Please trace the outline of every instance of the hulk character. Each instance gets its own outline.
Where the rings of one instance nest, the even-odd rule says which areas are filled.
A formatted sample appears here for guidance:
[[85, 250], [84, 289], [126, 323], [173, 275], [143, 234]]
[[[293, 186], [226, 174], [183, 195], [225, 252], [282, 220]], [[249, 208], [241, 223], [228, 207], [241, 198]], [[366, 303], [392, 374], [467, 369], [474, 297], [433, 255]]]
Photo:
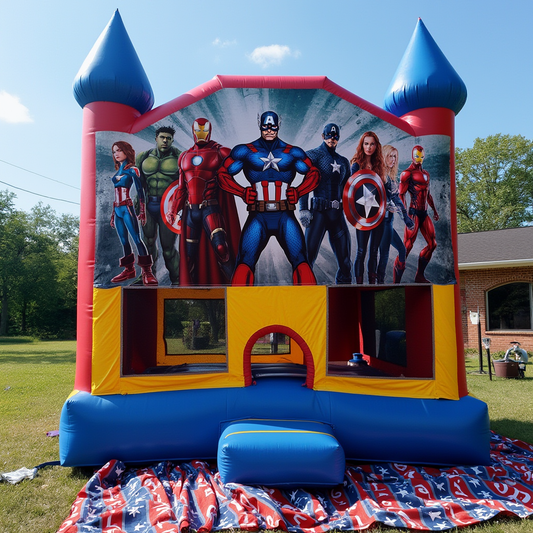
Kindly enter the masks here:
[[157, 256], [157, 243], [158, 235], [163, 254], [165, 265], [168, 271], [170, 280], [173, 285], [179, 285], [179, 256], [175, 243], [178, 236], [166, 226], [161, 214], [161, 202], [163, 194], [170, 185], [178, 179], [178, 161], [180, 150], [172, 146], [175, 130], [171, 125], [157, 128], [155, 137], [156, 147], [139, 154], [136, 159], [136, 165], [140, 172], [140, 180], [146, 199], [146, 223], [143, 227], [143, 236], [149, 253], [153, 258], [155, 263]]

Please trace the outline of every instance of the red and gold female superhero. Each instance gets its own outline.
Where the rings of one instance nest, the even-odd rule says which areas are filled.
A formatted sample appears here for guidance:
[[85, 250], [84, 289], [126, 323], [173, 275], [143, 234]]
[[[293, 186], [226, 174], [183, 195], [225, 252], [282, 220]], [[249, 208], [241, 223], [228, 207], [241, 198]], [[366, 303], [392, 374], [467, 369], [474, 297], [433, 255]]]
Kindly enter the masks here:
[[[437, 246], [434, 222], [438, 221], [439, 217], [430, 190], [430, 173], [421, 167], [425, 156], [423, 147], [417, 144], [412, 151], [412, 164], [400, 175], [399, 196], [408, 210], [408, 214], [415, 223], [413, 228], [405, 227], [404, 238], [404, 244], [406, 248], [406, 259], [412, 249], [419, 230], [427, 244], [420, 253], [417, 272], [415, 278], [415, 283], [429, 283], [425, 276], [425, 270]], [[405, 262], [401, 263], [397, 257], [394, 266], [394, 275], [395, 283], [399, 282], [405, 269]], [[406, 202], [406, 193], [410, 194], [410, 203], [408, 209]], [[428, 205], [433, 211], [433, 221], [428, 213]]]

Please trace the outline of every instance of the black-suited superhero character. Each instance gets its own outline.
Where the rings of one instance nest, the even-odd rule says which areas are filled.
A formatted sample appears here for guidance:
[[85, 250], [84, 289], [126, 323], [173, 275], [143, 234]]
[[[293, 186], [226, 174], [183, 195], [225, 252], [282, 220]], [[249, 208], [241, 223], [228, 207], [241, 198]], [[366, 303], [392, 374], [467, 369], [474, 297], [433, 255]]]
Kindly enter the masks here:
[[329, 123], [324, 127], [322, 135], [323, 143], [317, 148], [307, 151], [307, 155], [320, 172], [321, 178], [318, 186], [312, 193], [302, 196], [299, 201], [300, 215], [300, 220], [305, 229], [305, 239], [309, 262], [313, 268], [318, 255], [324, 236], [328, 232], [329, 241], [337, 262], [338, 267], [335, 278], [336, 284], [347, 284], [351, 283], [350, 237], [342, 205], [342, 196], [344, 187], [350, 175], [350, 164], [347, 158], [339, 154], [336, 150], [340, 137], [340, 129], [337, 124]]

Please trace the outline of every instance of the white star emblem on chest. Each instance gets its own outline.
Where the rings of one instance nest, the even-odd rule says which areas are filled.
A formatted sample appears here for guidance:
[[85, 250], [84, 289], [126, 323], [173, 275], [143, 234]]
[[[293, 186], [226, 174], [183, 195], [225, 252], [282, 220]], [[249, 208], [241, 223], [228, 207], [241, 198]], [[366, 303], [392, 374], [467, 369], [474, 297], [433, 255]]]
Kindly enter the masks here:
[[269, 157], [263, 158], [264, 157], [259, 158], [264, 162], [263, 171], [264, 171], [272, 167], [273, 168], [277, 171], [279, 172], [279, 168], [277, 164], [277, 163], [281, 161], [282, 158], [275, 158], [271, 151], [268, 156]]
[[332, 164], [331, 162], [332, 170], [332, 172], [336, 172], [340, 173], [340, 168], [341, 168], [340, 164], [338, 164], [335, 160]]

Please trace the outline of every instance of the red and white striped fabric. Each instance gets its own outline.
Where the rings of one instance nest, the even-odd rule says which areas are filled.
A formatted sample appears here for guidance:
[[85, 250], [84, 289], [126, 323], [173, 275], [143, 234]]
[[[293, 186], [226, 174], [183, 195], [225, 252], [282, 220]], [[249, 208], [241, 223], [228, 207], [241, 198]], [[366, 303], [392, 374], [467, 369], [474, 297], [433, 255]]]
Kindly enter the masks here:
[[499, 514], [524, 518], [533, 515], [533, 445], [492, 434], [491, 444], [491, 465], [445, 468], [418, 467], [401, 464], [352, 465], [347, 467], [343, 484], [330, 489], [311, 491], [307, 489], [280, 490], [275, 488], [246, 486], [232, 483], [223, 485], [217, 472], [207, 462], [195, 461], [179, 464], [165, 462], [142, 469], [128, 469], [119, 461], [110, 461], [90, 479], [73, 504], [70, 514], [57, 533], [159, 532], [178, 533], [188, 528], [201, 532], [235, 529], [250, 531], [276, 529], [299, 533], [316, 533], [334, 530], [365, 530], [377, 523], [399, 528], [427, 531], [444, 531], [489, 520]]

